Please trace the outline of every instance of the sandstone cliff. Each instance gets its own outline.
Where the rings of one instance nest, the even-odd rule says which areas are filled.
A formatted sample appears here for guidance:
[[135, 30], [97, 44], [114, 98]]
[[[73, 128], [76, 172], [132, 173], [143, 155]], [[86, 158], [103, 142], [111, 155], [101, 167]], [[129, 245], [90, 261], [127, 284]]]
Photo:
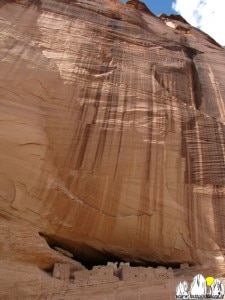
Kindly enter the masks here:
[[[162, 15], [159, 19], [142, 5], [137, 5], [135, 1], [125, 4], [109, 0], [34, 0], [2, 0], [0, 6], [0, 56], [1, 60], [0, 77], [0, 199], [2, 232], [0, 254], [4, 261], [11, 259], [15, 262], [48, 270], [58, 259], [43, 239], [43, 235], [49, 244], [64, 248], [84, 260], [108, 260], [117, 257], [123, 260], [152, 262], [170, 265], [187, 262], [193, 265], [206, 262], [216, 264], [223, 260], [225, 217], [225, 109], [224, 105], [225, 85], [224, 81], [225, 71], [224, 66], [225, 50], [206, 34], [192, 27], [179, 17]], [[33, 247], [42, 247], [43, 256], [34, 257], [30, 246], [33, 242]], [[24, 242], [22, 249], [16, 241], [10, 246], [15, 237]], [[82, 267], [74, 262], [78, 269]]]

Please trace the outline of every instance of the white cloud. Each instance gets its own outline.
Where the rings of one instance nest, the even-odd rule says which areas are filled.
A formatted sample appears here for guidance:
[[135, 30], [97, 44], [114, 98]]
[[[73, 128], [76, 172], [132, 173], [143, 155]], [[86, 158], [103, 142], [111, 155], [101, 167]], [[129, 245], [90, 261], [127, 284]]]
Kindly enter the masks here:
[[219, 43], [222, 45], [225, 45], [225, 16], [224, 18], [225, 10], [225, 0], [176, 0], [172, 4], [172, 8], [178, 13], [182, 15], [190, 24], [201, 29], [211, 36]]

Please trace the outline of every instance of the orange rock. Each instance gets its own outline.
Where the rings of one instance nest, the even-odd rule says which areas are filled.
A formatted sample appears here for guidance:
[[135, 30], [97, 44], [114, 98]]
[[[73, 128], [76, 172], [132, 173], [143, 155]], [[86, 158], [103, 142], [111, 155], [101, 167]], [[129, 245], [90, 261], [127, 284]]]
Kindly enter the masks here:
[[[177, 26], [173, 28], [166, 26], [166, 21], [119, 2], [107, 0], [85, 1], [44, 0], [38, 1], [4, 1], [0, 5], [0, 55], [1, 59], [0, 78], [0, 202], [2, 214], [15, 224], [20, 220], [36, 235], [39, 231], [55, 245], [85, 259], [96, 260], [109, 259], [114, 256], [124, 260], [156, 262], [165, 264], [184, 263], [195, 264], [223, 262], [224, 235], [225, 155], [224, 64], [224, 49], [204, 33], [183, 22], [179, 17], [170, 19]], [[30, 241], [21, 237], [26, 245]], [[39, 265], [34, 259], [30, 264]], [[7, 248], [8, 239], [3, 241]], [[58, 259], [51, 259], [52, 264]]]

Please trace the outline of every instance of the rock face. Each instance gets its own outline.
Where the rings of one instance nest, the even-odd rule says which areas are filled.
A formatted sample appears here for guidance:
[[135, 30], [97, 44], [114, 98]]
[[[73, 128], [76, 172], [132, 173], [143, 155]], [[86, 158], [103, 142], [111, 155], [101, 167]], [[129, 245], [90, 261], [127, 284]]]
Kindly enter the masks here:
[[[12, 1], [2, 0], [0, 6], [0, 56], [1, 60], [0, 77], [0, 195], [1, 217], [14, 236], [15, 223], [36, 235], [41, 232], [50, 243], [69, 251], [76, 257], [93, 260], [117, 257], [124, 260], [153, 262], [166, 264], [185, 263], [195, 264], [209, 262], [214, 263], [223, 258], [225, 219], [225, 103], [224, 62], [225, 50], [208, 36], [185, 22], [181, 17], [163, 15], [160, 19], [133, 0], [128, 5], [108, 0], [82, 0], [74, 1], [60, 0]], [[28, 263], [44, 268], [48, 267], [39, 258]], [[21, 238], [29, 248], [29, 234], [26, 240], [21, 229]], [[27, 261], [23, 256], [15, 256], [16, 261]], [[48, 266], [58, 260], [50, 256]]]

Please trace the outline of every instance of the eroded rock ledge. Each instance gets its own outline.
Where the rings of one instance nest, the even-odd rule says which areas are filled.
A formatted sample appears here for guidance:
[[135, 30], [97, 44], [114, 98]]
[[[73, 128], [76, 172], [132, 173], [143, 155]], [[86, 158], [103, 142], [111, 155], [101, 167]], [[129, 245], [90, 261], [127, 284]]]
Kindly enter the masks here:
[[125, 4], [133, 7], [137, 10], [141, 11], [142, 12], [147, 13], [151, 15], [153, 15], [153, 14], [149, 9], [144, 2], [137, 0], [129, 0], [125, 2]]

